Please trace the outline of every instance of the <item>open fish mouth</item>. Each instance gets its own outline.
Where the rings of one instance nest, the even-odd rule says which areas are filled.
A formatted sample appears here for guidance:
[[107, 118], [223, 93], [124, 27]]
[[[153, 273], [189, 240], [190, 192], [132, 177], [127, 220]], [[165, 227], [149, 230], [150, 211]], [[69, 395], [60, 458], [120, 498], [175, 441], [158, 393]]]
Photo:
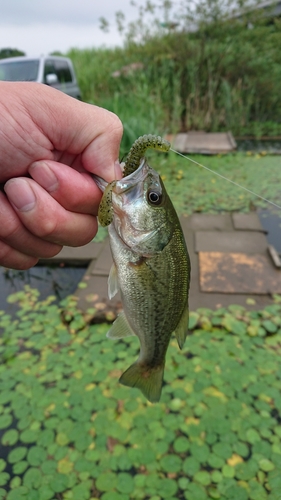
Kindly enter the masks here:
[[[135, 184], [139, 183], [142, 179], [143, 176], [140, 177], [140, 173], [142, 170], [143, 166], [145, 162], [145, 158], [143, 158], [138, 168], [133, 172], [125, 177], [122, 178], [118, 180], [116, 180], [116, 189], [118, 189], [118, 194], [124, 192], [128, 189], [129, 189]], [[93, 179], [94, 180], [101, 191], [104, 192], [104, 191], [108, 184], [108, 182], [106, 181], [101, 177], [95, 174], [90, 174]]]
[[145, 158], [142, 158], [142, 159], [138, 168], [133, 172], [125, 177], [122, 178], [117, 181], [115, 186], [116, 194], [120, 194], [127, 191], [127, 190], [132, 188], [135, 185], [141, 182], [145, 178], [147, 173], [146, 168], [143, 172], [143, 168], [146, 162], [145, 163]]

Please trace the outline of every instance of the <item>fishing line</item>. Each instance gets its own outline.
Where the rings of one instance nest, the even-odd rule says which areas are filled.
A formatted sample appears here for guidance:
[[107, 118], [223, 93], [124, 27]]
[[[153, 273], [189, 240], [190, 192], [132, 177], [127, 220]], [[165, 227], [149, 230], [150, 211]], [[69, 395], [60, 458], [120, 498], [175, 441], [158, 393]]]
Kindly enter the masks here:
[[281, 206], [273, 202], [258, 194], [228, 178], [219, 173], [214, 171], [208, 167], [207, 167], [203, 165], [191, 158], [182, 154], [174, 149], [170, 148], [170, 152], [171, 151], [186, 159], [203, 168], [210, 172], [227, 181], [240, 188], [270, 204], [279, 209], [281, 209]]

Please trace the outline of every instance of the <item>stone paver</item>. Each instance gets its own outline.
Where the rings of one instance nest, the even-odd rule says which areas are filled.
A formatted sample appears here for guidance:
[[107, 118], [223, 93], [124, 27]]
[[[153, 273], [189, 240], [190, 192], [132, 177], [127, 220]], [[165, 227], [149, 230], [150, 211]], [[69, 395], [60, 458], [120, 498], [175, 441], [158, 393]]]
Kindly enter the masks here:
[[193, 230], [196, 231], [204, 230], [215, 231], [232, 231], [234, 228], [232, 220], [231, 214], [223, 214], [219, 215], [211, 214], [193, 214], [186, 218], [182, 218], [182, 222]]
[[236, 230], [255, 231], [266, 232], [263, 228], [260, 222], [258, 215], [255, 213], [244, 214], [240, 213], [234, 213], [233, 212], [232, 217], [234, 227]]
[[103, 243], [97, 242], [92, 241], [86, 245], [79, 247], [69, 247], [67, 246], [63, 247], [61, 251], [55, 256], [50, 259], [40, 259], [40, 263], [60, 263], [62, 262], [75, 265], [78, 263], [90, 262], [92, 260], [97, 258], [103, 247]]
[[103, 247], [102, 251], [99, 254], [92, 272], [93, 275], [103, 275], [108, 277], [109, 273], [111, 267], [113, 262], [110, 247], [108, 243], [108, 241]]
[[267, 241], [265, 236], [263, 233], [250, 231], [249, 232], [243, 231], [221, 232], [209, 231], [199, 231], [195, 233], [195, 252], [214, 252], [219, 251], [224, 252], [265, 253], [267, 249]]

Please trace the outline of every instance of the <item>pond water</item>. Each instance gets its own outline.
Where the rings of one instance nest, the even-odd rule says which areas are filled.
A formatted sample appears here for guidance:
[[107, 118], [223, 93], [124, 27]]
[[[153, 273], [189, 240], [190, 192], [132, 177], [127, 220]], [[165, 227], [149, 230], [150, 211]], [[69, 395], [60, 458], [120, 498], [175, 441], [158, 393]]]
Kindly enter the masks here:
[[[281, 255], [281, 210], [268, 208], [269, 209], [258, 210], [258, 215], [263, 228], [267, 231], [267, 240], [269, 244], [273, 245], [279, 254]], [[242, 140], [236, 139], [237, 147], [237, 151], [252, 151], [257, 153], [261, 152], [265, 152], [269, 154], [281, 154], [281, 140], [256, 140], [252, 139]]]
[[276, 213], [269, 209], [266, 210], [259, 210], [258, 215], [263, 228], [267, 231], [266, 235], [268, 243], [274, 246], [277, 252], [281, 255], [281, 209], [280, 214]]
[[245, 151], [261, 152], [263, 151], [268, 153], [277, 154], [281, 154], [281, 140], [265, 140], [245, 139], [236, 139], [237, 146], [237, 150], [247, 152]]
[[40, 298], [43, 299], [51, 295], [56, 296], [58, 302], [70, 294], [74, 293], [86, 270], [87, 266], [72, 267], [68, 266], [45, 266], [37, 265], [31, 269], [24, 271], [17, 271], [0, 267], [0, 310], [4, 310], [10, 314], [17, 310], [17, 305], [7, 303], [6, 300], [9, 295], [23, 289], [24, 285], [28, 285], [33, 288], [37, 288], [40, 292]]

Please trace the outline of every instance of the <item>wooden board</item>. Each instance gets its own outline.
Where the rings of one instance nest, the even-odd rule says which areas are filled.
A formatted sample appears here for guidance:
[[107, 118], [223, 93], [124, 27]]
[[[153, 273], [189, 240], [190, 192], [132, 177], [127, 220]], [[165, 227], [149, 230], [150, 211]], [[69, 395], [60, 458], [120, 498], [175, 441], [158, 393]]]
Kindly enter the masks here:
[[236, 149], [236, 143], [231, 133], [232, 132], [220, 133], [209, 133], [200, 131], [196, 132], [191, 131], [187, 133], [181, 133], [173, 135], [171, 134], [166, 136], [166, 139], [172, 144], [172, 148], [181, 153], [190, 153], [213, 154], [217, 154], [230, 152]]

